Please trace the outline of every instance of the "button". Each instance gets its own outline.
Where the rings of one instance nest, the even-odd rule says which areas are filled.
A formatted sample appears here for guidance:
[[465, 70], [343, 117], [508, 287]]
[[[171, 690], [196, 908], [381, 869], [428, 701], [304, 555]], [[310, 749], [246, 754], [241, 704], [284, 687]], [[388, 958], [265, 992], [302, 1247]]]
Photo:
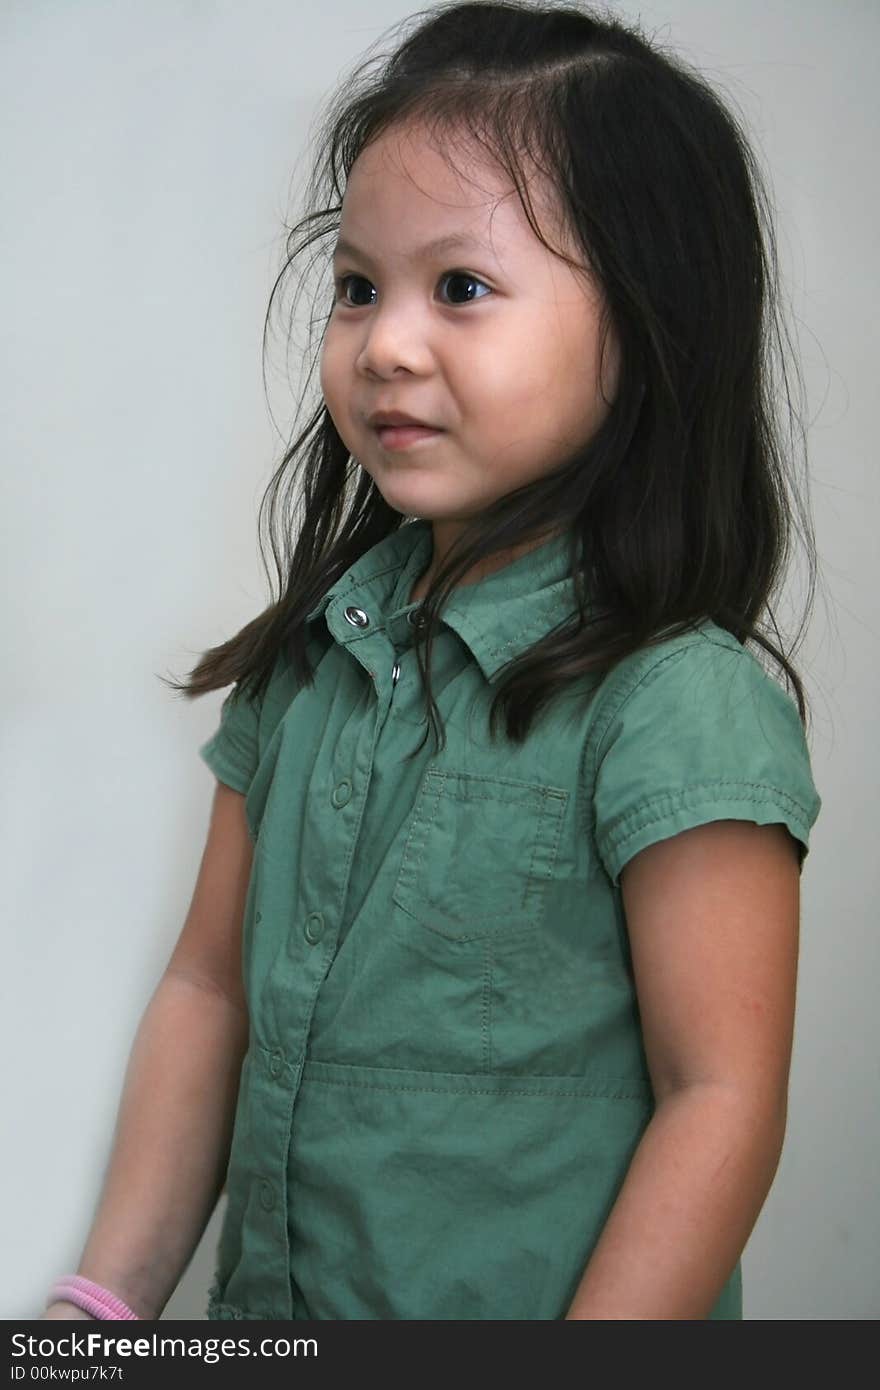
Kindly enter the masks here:
[[277, 1079], [284, 1070], [284, 1057], [281, 1049], [276, 1049], [271, 1055], [269, 1062], [269, 1070], [272, 1077]]
[[400, 674], [400, 664], [399, 659], [396, 659], [394, 665], [392, 672], [392, 686], [395, 686]]
[[260, 1184], [259, 1198], [261, 1206], [267, 1211], [271, 1211], [274, 1207], [275, 1203], [275, 1195], [271, 1184], [267, 1180], [262, 1180]]
[[351, 604], [344, 609], [344, 616], [347, 621], [354, 626], [363, 628], [369, 625], [369, 618], [366, 612], [362, 609]]
[[334, 788], [331, 797], [333, 805], [337, 807], [343, 807], [348, 803], [352, 795], [352, 783], [347, 779], [341, 779]]
[[413, 627], [423, 627], [425, 619], [421, 609], [415, 608], [406, 614], [407, 622]]
[[320, 941], [324, 933], [325, 925], [323, 917], [321, 913], [312, 913], [307, 919], [304, 928], [304, 934], [307, 941], [311, 944], [315, 944]]

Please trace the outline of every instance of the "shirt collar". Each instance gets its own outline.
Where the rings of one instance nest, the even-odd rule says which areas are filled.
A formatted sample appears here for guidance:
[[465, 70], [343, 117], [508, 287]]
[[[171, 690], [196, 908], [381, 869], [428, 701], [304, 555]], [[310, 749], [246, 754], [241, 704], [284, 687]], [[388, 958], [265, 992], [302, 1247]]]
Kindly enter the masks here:
[[[570, 535], [563, 531], [476, 583], [456, 586], [439, 617], [468, 645], [488, 680], [577, 610], [569, 557]], [[343, 598], [365, 608], [379, 625], [394, 613], [408, 609], [411, 586], [428, 565], [433, 547], [431, 521], [420, 518], [402, 525], [366, 552], [331, 586], [307, 616], [309, 623], [320, 617], [332, 601]]]

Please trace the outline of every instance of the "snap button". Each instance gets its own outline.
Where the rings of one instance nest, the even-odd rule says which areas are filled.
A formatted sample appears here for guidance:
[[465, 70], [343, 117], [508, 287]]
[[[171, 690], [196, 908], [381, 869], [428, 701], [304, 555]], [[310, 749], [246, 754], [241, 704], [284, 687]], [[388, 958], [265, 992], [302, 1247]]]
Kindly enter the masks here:
[[264, 1210], [271, 1211], [275, 1204], [275, 1197], [273, 1189], [270, 1183], [263, 1179], [260, 1184], [259, 1201]]
[[321, 913], [312, 913], [307, 919], [304, 928], [304, 933], [305, 937], [310, 944], [315, 944], [319, 942], [324, 932], [324, 920]]
[[363, 628], [369, 625], [369, 618], [366, 612], [362, 609], [351, 604], [344, 609], [344, 616], [347, 621], [354, 626]]
[[272, 1077], [277, 1079], [282, 1072], [284, 1067], [284, 1061], [283, 1054], [280, 1049], [276, 1049], [271, 1055], [269, 1063], [269, 1070]]
[[352, 792], [352, 787], [351, 782], [347, 779], [341, 779], [336, 785], [333, 790], [331, 798], [334, 805], [338, 807], [345, 806], [351, 798]]
[[425, 620], [422, 612], [420, 608], [415, 608], [407, 613], [406, 618], [410, 626], [417, 628], [423, 626]]

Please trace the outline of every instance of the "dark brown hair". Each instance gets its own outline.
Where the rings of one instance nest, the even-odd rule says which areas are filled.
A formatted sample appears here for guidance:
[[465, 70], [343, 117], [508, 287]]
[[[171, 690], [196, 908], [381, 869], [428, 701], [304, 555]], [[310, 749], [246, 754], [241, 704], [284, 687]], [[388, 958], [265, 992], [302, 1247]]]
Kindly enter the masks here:
[[[424, 598], [419, 661], [430, 718], [445, 743], [430, 685], [430, 650], [443, 604], [458, 580], [483, 558], [554, 530], [568, 533], [578, 609], [570, 620], [504, 669], [491, 709], [491, 728], [503, 710], [508, 739], [522, 741], [541, 707], [570, 682], [609, 671], [623, 656], [710, 619], [746, 644], [749, 640], [774, 657], [793, 686], [802, 723], [807, 723], [807, 704], [797, 671], [768, 635], [768, 620], [781, 643], [770, 601], [786, 575], [795, 513], [801, 518], [809, 565], [808, 612], [815, 588], [816, 558], [809, 509], [799, 496], [776, 412], [772, 339], [779, 317], [774, 226], [757, 163], [741, 124], [698, 71], [620, 18], [583, 4], [457, 3], [435, 5], [403, 22], [414, 28], [385, 59], [364, 58], [328, 104], [306, 193], [306, 212], [288, 232], [286, 261], [273, 287], [266, 322], [283, 277], [310, 246], [336, 239], [346, 178], [366, 144], [391, 128], [418, 123], [452, 161], [456, 138], [477, 139], [514, 184], [534, 232], [549, 249], [529, 199], [528, 170], [538, 168], [548, 178], [604, 302], [602, 348], [611, 322], [620, 346], [620, 384], [607, 416], [592, 438], [558, 469], [494, 501], [462, 534]], [[205, 652], [185, 682], [166, 682], [191, 697], [231, 684], [259, 699], [285, 645], [298, 681], [311, 683], [305, 618], [329, 586], [366, 551], [410, 519], [393, 510], [340, 438], [322, 398], [287, 449], [261, 501], [278, 579], [278, 597], [227, 641]], [[318, 322], [330, 321], [323, 277]], [[314, 354], [299, 405], [301, 412], [317, 358]], [[791, 420], [793, 414], [784, 360], [780, 361]]]

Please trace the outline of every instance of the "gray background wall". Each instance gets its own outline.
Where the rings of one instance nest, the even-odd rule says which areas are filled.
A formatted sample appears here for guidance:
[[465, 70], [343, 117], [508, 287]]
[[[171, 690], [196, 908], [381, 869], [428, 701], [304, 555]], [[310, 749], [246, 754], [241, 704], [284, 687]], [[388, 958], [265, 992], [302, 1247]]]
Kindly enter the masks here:
[[[221, 692], [190, 704], [172, 696], [153, 673], [183, 674], [199, 653], [239, 628], [267, 599], [256, 543], [256, 511], [292, 408], [281, 343], [274, 342], [268, 406], [259, 360], [263, 317], [315, 107], [346, 69], [391, 24], [414, 12], [398, 0], [214, 3], [6, 0], [0, 9], [0, 198], [2, 205], [0, 354], [2, 625], [0, 864], [3, 884], [2, 1027], [4, 1102], [0, 1316], [38, 1317], [52, 1277], [75, 1268], [100, 1189], [129, 1048], [139, 1019], [183, 924], [207, 827], [213, 781], [195, 751], [216, 725]], [[823, 806], [804, 873], [799, 995], [787, 1141], [776, 1180], [744, 1256], [746, 1318], [866, 1319], [880, 1315], [878, 1161], [877, 861], [878, 481], [875, 446], [878, 201], [871, 154], [878, 118], [875, 71], [880, 12], [873, 3], [685, 0], [618, 9], [694, 61], [744, 111], [778, 203], [779, 252], [808, 388], [813, 509], [824, 579], [807, 640], [796, 659], [813, 706], [812, 757]], [[202, 1317], [224, 1197], [164, 1317]], [[803, 575], [792, 575], [792, 609], [797, 613]]]

